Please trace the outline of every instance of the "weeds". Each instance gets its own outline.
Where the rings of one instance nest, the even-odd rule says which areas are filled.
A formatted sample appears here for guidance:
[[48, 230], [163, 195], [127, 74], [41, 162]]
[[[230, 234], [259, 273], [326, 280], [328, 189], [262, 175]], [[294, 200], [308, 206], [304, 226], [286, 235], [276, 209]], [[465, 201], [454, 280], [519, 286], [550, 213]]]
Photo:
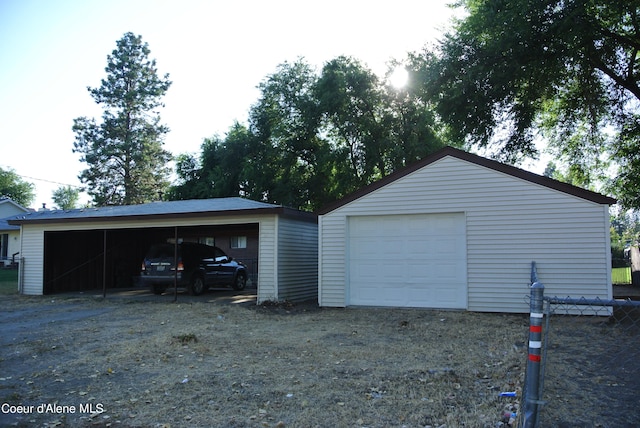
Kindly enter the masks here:
[[187, 345], [190, 343], [195, 343], [199, 342], [195, 334], [191, 333], [187, 334], [182, 334], [174, 336], [173, 335], [173, 339], [182, 345]]

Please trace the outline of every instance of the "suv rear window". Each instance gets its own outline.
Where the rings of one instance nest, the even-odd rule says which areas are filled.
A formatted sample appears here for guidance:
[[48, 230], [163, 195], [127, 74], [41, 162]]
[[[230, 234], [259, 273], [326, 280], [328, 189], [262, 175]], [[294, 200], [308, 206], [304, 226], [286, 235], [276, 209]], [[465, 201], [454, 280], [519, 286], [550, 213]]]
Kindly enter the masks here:
[[147, 254], [147, 258], [151, 259], [164, 258], [170, 258], [174, 257], [174, 245], [157, 245], [152, 247], [151, 247]]

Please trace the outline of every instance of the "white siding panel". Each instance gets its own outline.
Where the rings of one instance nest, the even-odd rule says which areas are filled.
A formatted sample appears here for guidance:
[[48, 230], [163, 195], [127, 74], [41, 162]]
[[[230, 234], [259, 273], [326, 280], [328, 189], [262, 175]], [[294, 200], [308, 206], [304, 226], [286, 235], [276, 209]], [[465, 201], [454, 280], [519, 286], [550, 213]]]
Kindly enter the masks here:
[[275, 301], [278, 299], [277, 286], [277, 274], [276, 270], [277, 256], [277, 218], [274, 216], [260, 221], [259, 228], [259, 244], [258, 267], [258, 286], [257, 303], [259, 304], [265, 301]]
[[[17, 231], [8, 231], [8, 238], [7, 259], [8, 257], [7, 264], [11, 261], [13, 254], [21, 252], [20, 232], [16, 230]], [[21, 255], [18, 254], [16, 256], [16, 262]]]
[[22, 227], [21, 240], [22, 240], [21, 249], [22, 265], [20, 269], [22, 276], [19, 281], [22, 285], [22, 293], [29, 295], [39, 295], [43, 294], [43, 279], [44, 257], [44, 232], [42, 227], [36, 227], [26, 228]]
[[607, 207], [453, 157], [445, 157], [335, 210], [320, 217], [322, 231], [321, 302], [323, 306], [345, 306], [345, 272], [344, 259], [346, 240], [344, 223], [347, 216], [460, 212], [466, 213], [467, 249], [468, 309], [477, 311], [526, 312], [528, 308], [524, 297], [529, 294], [530, 262], [537, 261], [539, 279], [545, 286], [547, 295], [607, 298], [611, 297]]
[[333, 307], [342, 307], [346, 306], [346, 240], [346, 217], [343, 215], [331, 216], [319, 216], [319, 222], [322, 228], [321, 244], [320, 265], [319, 302], [322, 306]]
[[302, 222], [286, 218], [280, 218], [278, 222], [278, 300], [288, 300], [297, 301], [317, 299], [318, 281], [318, 228], [316, 223]]

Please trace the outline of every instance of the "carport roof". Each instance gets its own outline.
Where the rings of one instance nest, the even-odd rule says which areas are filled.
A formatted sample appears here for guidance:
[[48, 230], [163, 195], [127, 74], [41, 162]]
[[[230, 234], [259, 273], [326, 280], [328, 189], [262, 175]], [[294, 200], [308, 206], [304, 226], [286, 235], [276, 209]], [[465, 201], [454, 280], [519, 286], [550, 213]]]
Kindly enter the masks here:
[[297, 210], [279, 205], [265, 203], [237, 197], [222, 198], [161, 202], [122, 206], [113, 206], [67, 210], [45, 210], [20, 214], [7, 219], [10, 225], [16, 225], [42, 223], [86, 221], [84, 222], [111, 220], [126, 220], [143, 217], [147, 219], [153, 218], [218, 216], [225, 215], [258, 215], [273, 214], [296, 217], [309, 221], [318, 221], [315, 214]]

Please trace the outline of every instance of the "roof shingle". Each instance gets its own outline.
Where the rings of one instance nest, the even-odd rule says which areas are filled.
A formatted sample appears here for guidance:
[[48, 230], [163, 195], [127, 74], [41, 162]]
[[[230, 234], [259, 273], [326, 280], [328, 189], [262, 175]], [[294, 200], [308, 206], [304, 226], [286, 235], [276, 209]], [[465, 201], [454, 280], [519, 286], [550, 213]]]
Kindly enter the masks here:
[[278, 205], [255, 201], [238, 197], [159, 202], [136, 205], [120, 206], [111, 206], [92, 208], [85, 208], [69, 210], [45, 210], [20, 214], [8, 219], [9, 224], [16, 225], [27, 223], [44, 223], [60, 221], [83, 221], [120, 220], [143, 216], [147, 218], [152, 217], [181, 216], [227, 215], [242, 213], [275, 213], [295, 215], [297, 213], [308, 214]]

